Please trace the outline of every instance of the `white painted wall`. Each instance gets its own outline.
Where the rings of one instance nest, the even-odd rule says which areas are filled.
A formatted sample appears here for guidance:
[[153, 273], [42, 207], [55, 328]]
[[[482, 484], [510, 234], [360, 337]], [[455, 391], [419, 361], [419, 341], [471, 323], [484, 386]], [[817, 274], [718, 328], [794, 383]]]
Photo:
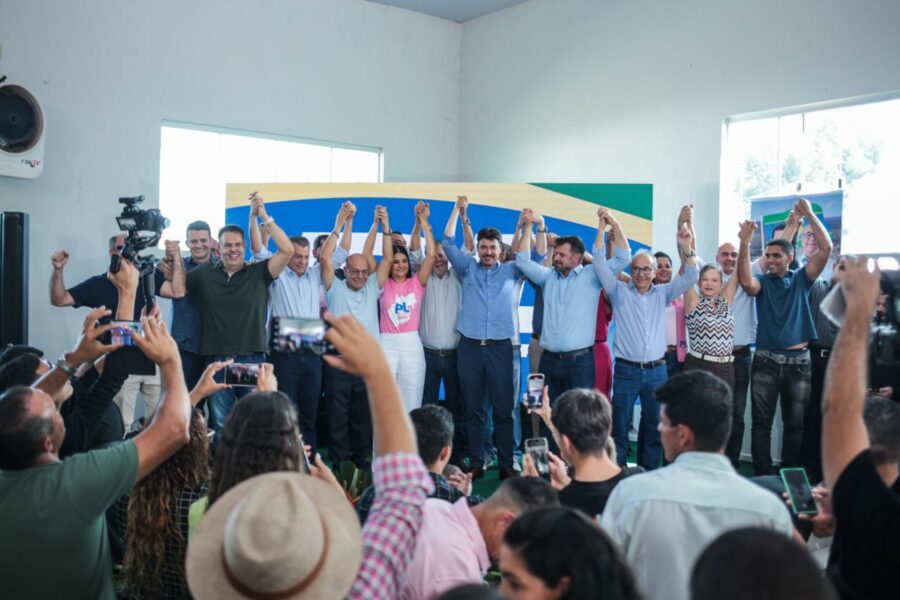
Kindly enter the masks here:
[[462, 41], [460, 181], [611, 182], [654, 184], [654, 247], [674, 251], [674, 222], [681, 204], [694, 202], [701, 255], [714, 254], [718, 229], [719, 161], [724, 116], [900, 89], [900, 3], [893, 0], [850, 2], [843, 0], [757, 0], [744, 2], [715, 0], [534, 0], [464, 23]]
[[49, 256], [55, 248], [67, 248], [73, 255], [65, 274], [68, 286], [105, 269], [107, 237], [114, 231], [118, 196], [145, 194], [149, 206], [157, 205], [160, 125], [166, 119], [381, 147], [385, 153], [385, 178], [393, 181], [456, 180], [458, 169], [459, 24], [361, 0], [158, 0], [154, 2], [0, 0], [0, 73], [36, 92], [44, 106], [48, 123], [46, 167], [39, 180], [22, 180], [0, 177], [0, 209], [31, 213], [30, 274], [30, 341], [55, 356], [74, 339], [86, 309], [52, 309], [48, 299]]

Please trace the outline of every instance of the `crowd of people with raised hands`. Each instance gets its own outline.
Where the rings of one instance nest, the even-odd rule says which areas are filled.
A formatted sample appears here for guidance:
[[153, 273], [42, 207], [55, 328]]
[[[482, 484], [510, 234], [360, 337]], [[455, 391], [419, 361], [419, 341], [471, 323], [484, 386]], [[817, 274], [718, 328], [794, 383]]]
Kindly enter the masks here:
[[[70, 254], [63, 249], [52, 254], [51, 305], [90, 308], [77, 341], [53, 363], [35, 346], [9, 346], [0, 357], [0, 574], [10, 598], [492, 598], [524, 599], [900, 598], [900, 407], [885, 389], [870, 390], [867, 336], [880, 294], [879, 271], [864, 258], [831, 259], [832, 242], [809, 202], [801, 199], [760, 258], [750, 260], [756, 224], [747, 220], [708, 264], [698, 254], [691, 204], [679, 211], [674, 228], [678, 265], [666, 253], [633, 249], [616, 212], [600, 206], [590, 253], [581, 237], [549, 231], [542, 214], [523, 208], [509, 244], [496, 227], [473, 228], [465, 195], [456, 199], [440, 239], [432, 231], [430, 204], [417, 201], [410, 238], [392, 228], [387, 208], [376, 206], [362, 252], [351, 254], [356, 205], [343, 202], [331, 232], [314, 240], [284, 232], [254, 192], [247, 230], [227, 224], [214, 239], [206, 222], [195, 221], [186, 228], [187, 256], [170, 240], [156, 277], [157, 295], [172, 299], [170, 316], [147, 304], [137, 268], [124, 258], [116, 269], [67, 289], [62, 276]], [[521, 394], [520, 299], [525, 284], [536, 287], [528, 367], [546, 383], [537, 403]], [[773, 476], [772, 428], [778, 405], [783, 422], [780, 467], [804, 467], [811, 480], [811, 510], [798, 510], [800, 498]], [[323, 342], [288, 347], [271, 343], [273, 319], [327, 322]], [[350, 460], [374, 483], [354, 503], [331, 470]], [[847, 310], [840, 326], [822, 314], [822, 301], [838, 282]], [[153, 368], [135, 373], [122, 368], [125, 344], [136, 347]], [[253, 366], [255, 386], [233, 386], [223, 378], [233, 365]], [[740, 473], [748, 398], [753, 478]], [[488, 495], [472, 488], [491, 466], [494, 451], [500, 485]], [[793, 238], [805, 226], [816, 247], [796, 263]], [[545, 453], [522, 452], [528, 414]], [[111, 320], [141, 322], [126, 339], [110, 335]], [[122, 234], [110, 238], [109, 255], [122, 252]], [[381, 234], [381, 259], [373, 252]]]

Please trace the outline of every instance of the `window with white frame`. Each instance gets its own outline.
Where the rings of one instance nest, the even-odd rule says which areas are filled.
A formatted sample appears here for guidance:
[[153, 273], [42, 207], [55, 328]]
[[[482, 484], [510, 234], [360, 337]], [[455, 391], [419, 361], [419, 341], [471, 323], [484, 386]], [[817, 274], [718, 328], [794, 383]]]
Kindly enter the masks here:
[[381, 149], [337, 144], [257, 133], [166, 122], [161, 127], [160, 172], [160, 211], [171, 220], [170, 227], [164, 231], [162, 239], [181, 239], [189, 223], [196, 220], [206, 220], [214, 232], [224, 225], [226, 183], [287, 182], [294, 183], [381, 182], [383, 178], [383, 162]]
[[900, 250], [900, 239], [895, 232], [900, 213], [900, 93], [882, 97], [832, 103], [828, 106], [778, 111], [772, 113], [727, 118], [724, 123], [720, 186], [720, 239], [736, 239], [736, 222], [749, 216], [751, 198], [834, 191], [840, 189], [844, 190], [843, 227], [843, 253], [894, 252]]

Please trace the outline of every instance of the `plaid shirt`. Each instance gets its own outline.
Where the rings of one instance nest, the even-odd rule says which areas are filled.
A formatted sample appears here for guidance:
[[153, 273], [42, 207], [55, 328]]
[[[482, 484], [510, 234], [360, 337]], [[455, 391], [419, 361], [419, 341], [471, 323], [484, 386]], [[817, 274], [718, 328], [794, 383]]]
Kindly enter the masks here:
[[417, 535], [422, 523], [424, 502], [433, 489], [433, 484], [419, 455], [406, 453], [393, 453], [375, 458], [373, 465], [373, 479], [377, 494], [367, 521], [362, 531], [363, 547], [363, 557], [356, 579], [347, 597], [354, 599], [384, 598], [393, 599], [398, 597], [405, 580], [405, 570], [411, 562]]

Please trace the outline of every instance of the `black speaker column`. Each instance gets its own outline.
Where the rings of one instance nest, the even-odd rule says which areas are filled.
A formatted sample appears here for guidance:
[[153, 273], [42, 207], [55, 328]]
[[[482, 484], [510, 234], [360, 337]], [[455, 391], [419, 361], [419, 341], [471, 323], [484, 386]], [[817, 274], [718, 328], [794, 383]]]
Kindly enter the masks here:
[[19, 344], [28, 344], [28, 214], [16, 212], [2, 212], [0, 216], [0, 349], [8, 343]]

